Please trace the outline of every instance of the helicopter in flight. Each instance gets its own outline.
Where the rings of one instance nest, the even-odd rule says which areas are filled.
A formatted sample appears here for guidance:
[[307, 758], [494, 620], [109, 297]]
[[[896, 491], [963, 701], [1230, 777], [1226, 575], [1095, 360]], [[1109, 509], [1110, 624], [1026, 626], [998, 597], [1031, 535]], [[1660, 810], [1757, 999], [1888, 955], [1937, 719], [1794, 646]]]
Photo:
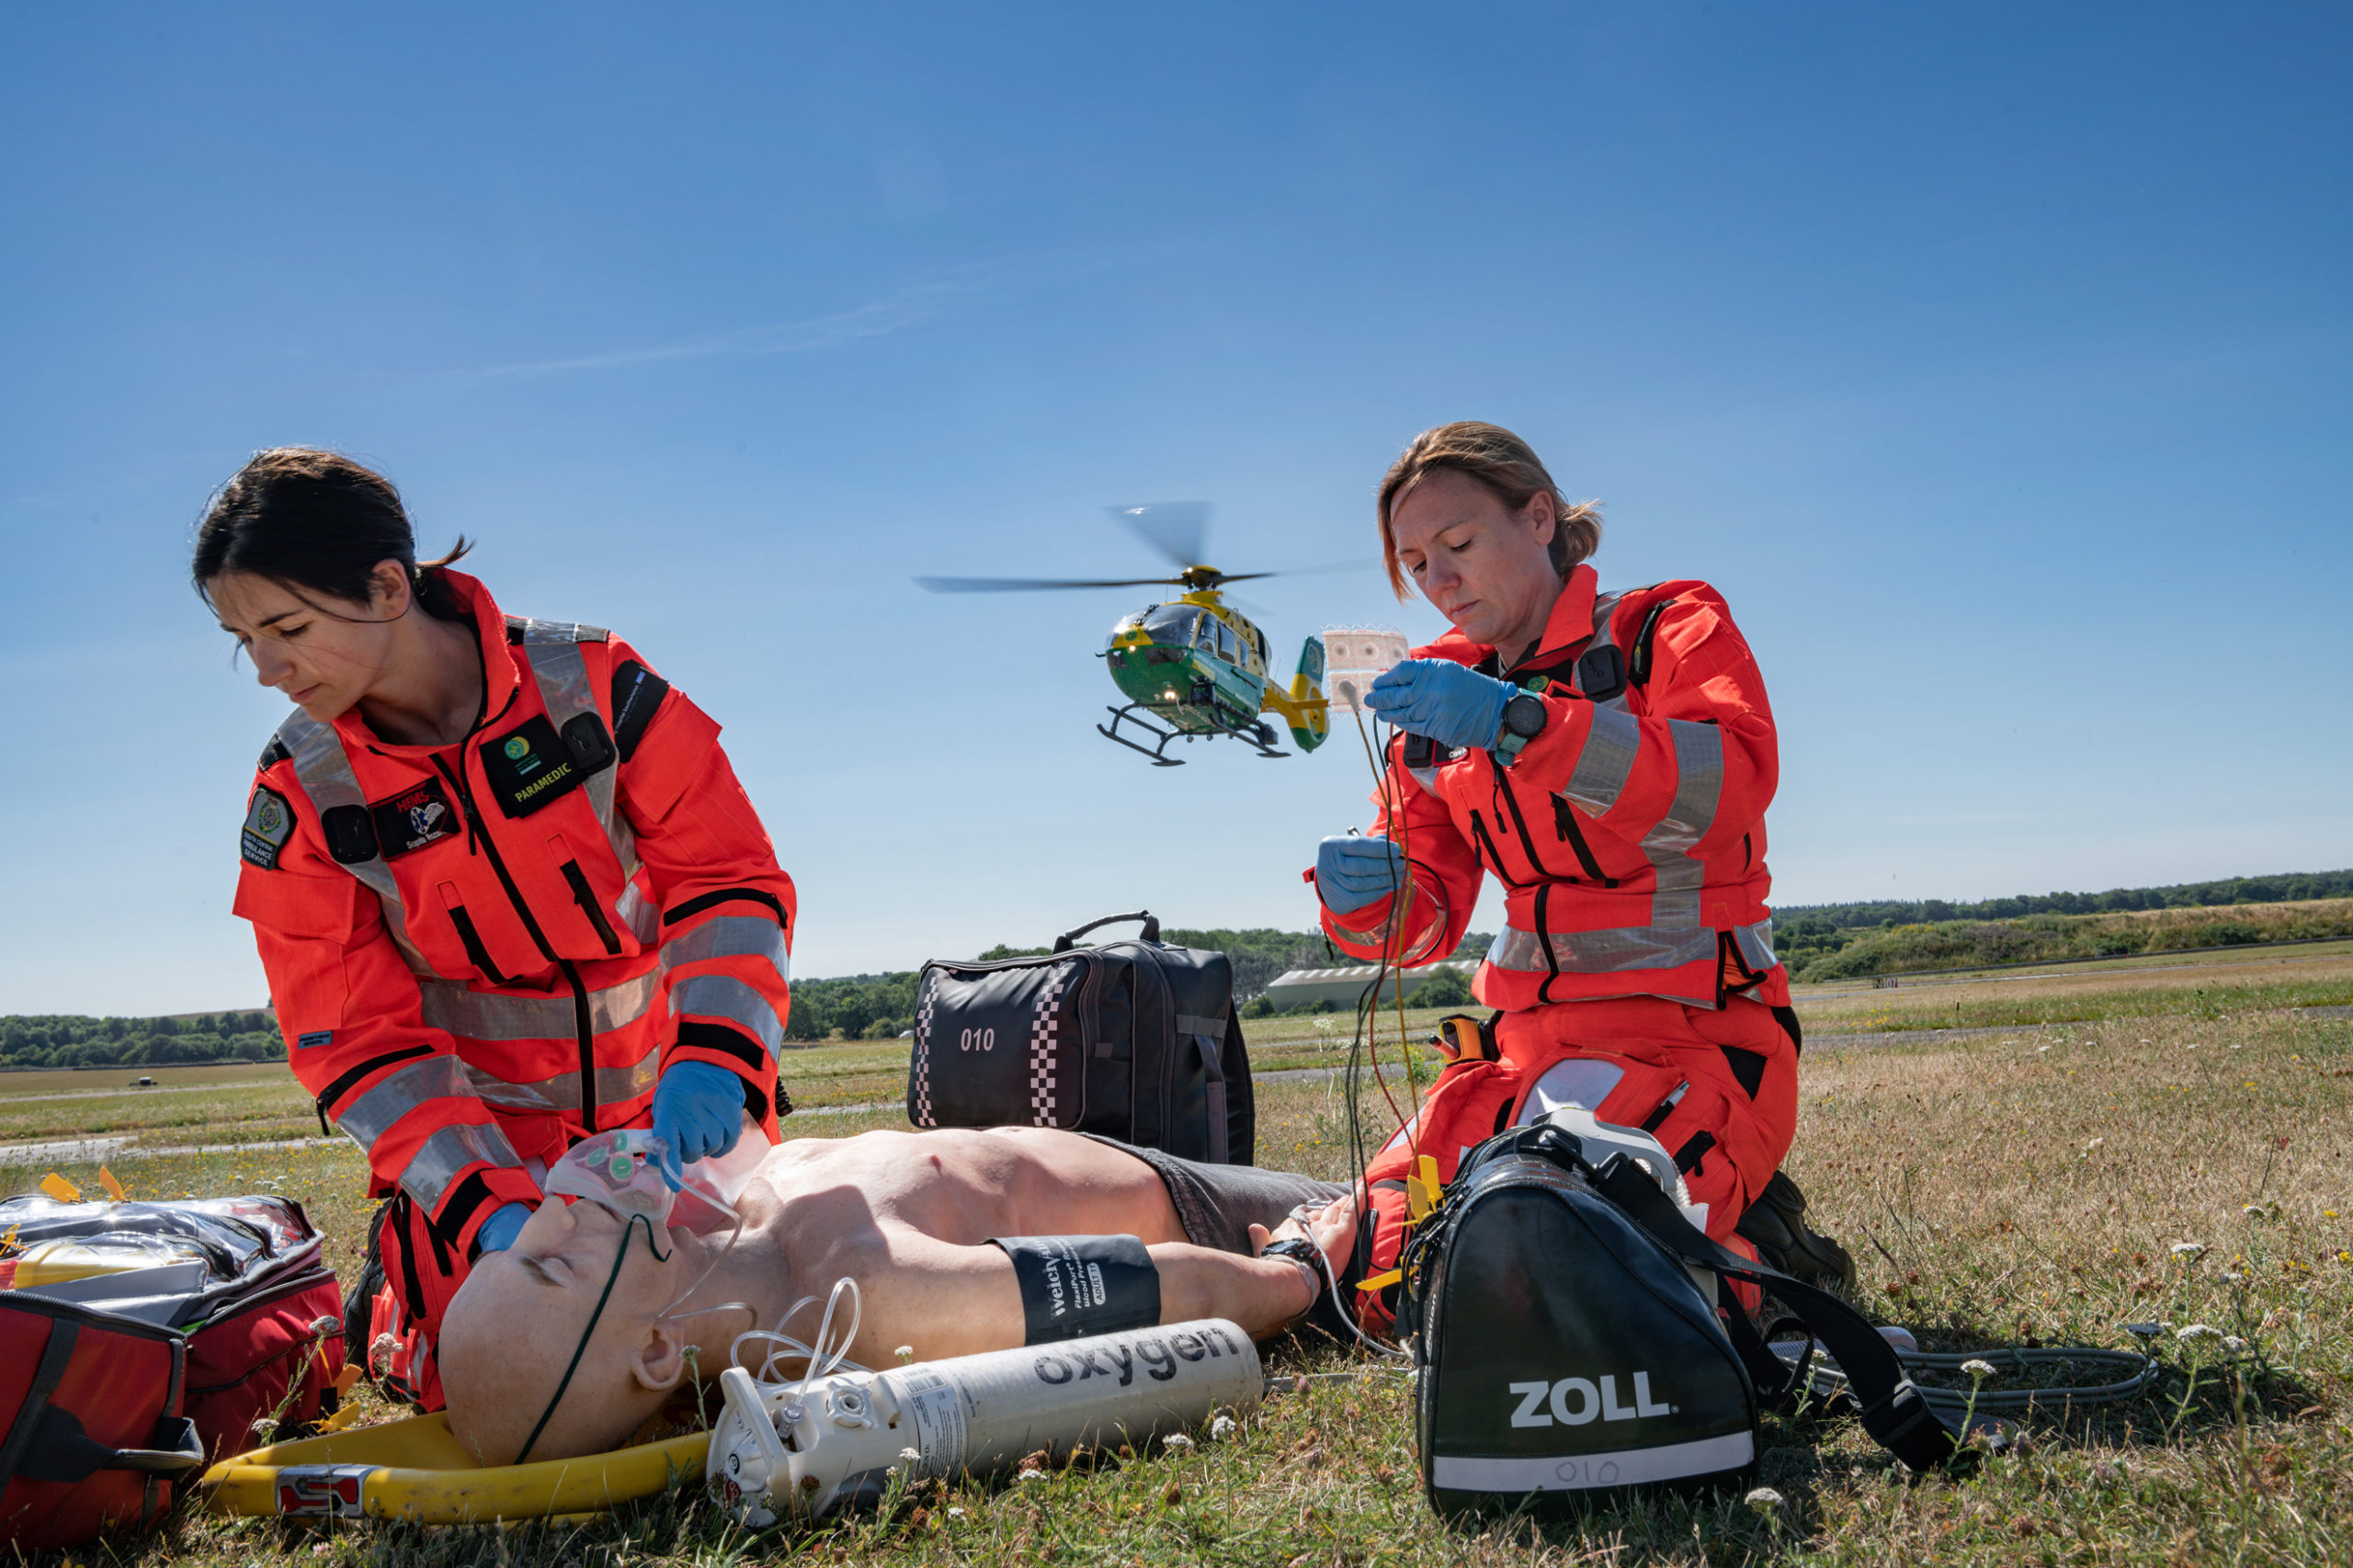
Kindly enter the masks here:
[[1182, 588], [1185, 592], [1125, 617], [1113, 627], [1100, 653], [1127, 703], [1108, 709], [1110, 724], [1097, 724], [1098, 734], [1149, 756], [1156, 767], [1180, 767], [1183, 759], [1165, 755], [1171, 741], [1224, 737], [1241, 741], [1263, 757], [1286, 757], [1265, 714], [1279, 717], [1302, 752], [1312, 752], [1327, 738], [1331, 721], [1324, 687], [1325, 652], [1320, 633], [1306, 637], [1294, 674], [1286, 686], [1276, 677], [1265, 633], [1221, 594], [1227, 584], [1289, 574], [1228, 574], [1201, 562], [1209, 506], [1190, 501], [1110, 508], [1109, 512], [1179, 569], [1172, 578], [1114, 580], [916, 577], [917, 585], [934, 593], [984, 593], [1155, 586]]

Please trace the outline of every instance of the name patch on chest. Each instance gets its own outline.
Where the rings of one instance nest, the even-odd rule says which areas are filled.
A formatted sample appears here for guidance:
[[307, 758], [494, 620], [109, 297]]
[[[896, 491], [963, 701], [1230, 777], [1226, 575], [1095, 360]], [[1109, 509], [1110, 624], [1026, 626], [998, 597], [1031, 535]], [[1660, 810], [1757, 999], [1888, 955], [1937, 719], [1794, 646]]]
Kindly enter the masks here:
[[585, 782], [587, 773], [546, 715], [537, 715], [514, 729], [483, 741], [478, 751], [485, 776], [505, 814], [512, 819], [529, 815]]
[[370, 808], [381, 854], [386, 860], [416, 850], [457, 832], [460, 821], [438, 780], [428, 779]]

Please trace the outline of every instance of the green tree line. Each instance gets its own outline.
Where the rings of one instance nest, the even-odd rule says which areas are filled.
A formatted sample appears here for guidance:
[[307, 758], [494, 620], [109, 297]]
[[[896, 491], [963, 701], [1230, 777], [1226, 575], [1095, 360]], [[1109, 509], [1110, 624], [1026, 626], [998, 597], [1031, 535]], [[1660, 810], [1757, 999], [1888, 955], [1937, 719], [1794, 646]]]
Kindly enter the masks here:
[[273, 1021], [265, 1012], [233, 1011], [187, 1017], [160, 1017], [13, 1016], [0, 1017], [0, 1066], [26, 1069], [194, 1064], [233, 1060], [282, 1060], [287, 1052]]
[[2164, 886], [2004, 897], [1971, 903], [1936, 899], [1780, 906], [1776, 909], [1776, 942], [1785, 928], [1854, 929], [1967, 920], [2014, 920], [2040, 914], [2075, 915], [2353, 897], [2353, 869], [2276, 874]]

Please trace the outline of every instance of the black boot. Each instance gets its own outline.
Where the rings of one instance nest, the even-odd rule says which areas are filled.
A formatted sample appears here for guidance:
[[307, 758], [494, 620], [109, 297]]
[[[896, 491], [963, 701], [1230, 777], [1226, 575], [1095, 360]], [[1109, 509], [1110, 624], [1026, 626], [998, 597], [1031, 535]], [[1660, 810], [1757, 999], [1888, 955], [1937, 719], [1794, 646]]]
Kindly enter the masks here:
[[1736, 1233], [1755, 1245], [1763, 1262], [1801, 1280], [1824, 1288], [1854, 1289], [1858, 1274], [1852, 1258], [1839, 1243], [1811, 1229], [1803, 1220], [1808, 1200], [1786, 1171], [1777, 1171], [1757, 1199], [1748, 1207], [1735, 1226]]

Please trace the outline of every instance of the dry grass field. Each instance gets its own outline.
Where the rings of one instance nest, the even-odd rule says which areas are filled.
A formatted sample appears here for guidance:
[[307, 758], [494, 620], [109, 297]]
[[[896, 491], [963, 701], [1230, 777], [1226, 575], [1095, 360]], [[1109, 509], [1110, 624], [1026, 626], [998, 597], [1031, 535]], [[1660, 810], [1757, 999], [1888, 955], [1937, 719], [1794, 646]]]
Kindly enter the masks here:
[[[2130, 1404], [2034, 1422], [1962, 1477], [1908, 1478], [1847, 1420], [1771, 1416], [1760, 1478], [1786, 1501], [1761, 1514], [1735, 1496], [1632, 1504], [1595, 1513], [1579, 1526], [1448, 1528], [1421, 1501], [1404, 1379], [1328, 1346], [1272, 1347], [1275, 1370], [1333, 1374], [1271, 1399], [1228, 1439], [1053, 1470], [1042, 1479], [921, 1489], [877, 1516], [815, 1530], [736, 1531], [694, 1490], [588, 1524], [430, 1532], [398, 1527], [312, 1528], [178, 1512], [165, 1534], [76, 1552], [76, 1562], [226, 1568], [250, 1563], [489, 1562], [587, 1568], [759, 1562], [1155, 1564], [1585, 1563], [2305, 1563], [2353, 1562], [2353, 957], [2308, 949], [2290, 961], [2126, 964], [1889, 991], [1824, 986], [1801, 1002], [1809, 1028], [1801, 1127], [1789, 1166], [1861, 1264], [1865, 1312], [1914, 1328], [1930, 1349], [2028, 1343], [2152, 1346], [2165, 1367], [2160, 1386]], [[156, 1148], [317, 1134], [305, 1100], [272, 1069], [187, 1070], [169, 1094], [63, 1099], [97, 1074], [0, 1075], [6, 1142], [80, 1136], [102, 1126]], [[358, 1156], [335, 1144], [120, 1159], [113, 1167], [136, 1197], [270, 1188], [298, 1195], [335, 1237], [331, 1256], [349, 1267], [364, 1221]], [[898, 1124], [900, 1047], [868, 1044], [793, 1052], [784, 1065], [808, 1136]], [[1341, 1085], [1323, 1075], [1261, 1083], [1260, 1163], [1343, 1175]], [[1253, 1025], [1256, 1053], [1267, 1073], [1335, 1064], [1347, 1042], [1294, 1017]], [[9, 1164], [0, 1183], [21, 1191], [50, 1165]]]

